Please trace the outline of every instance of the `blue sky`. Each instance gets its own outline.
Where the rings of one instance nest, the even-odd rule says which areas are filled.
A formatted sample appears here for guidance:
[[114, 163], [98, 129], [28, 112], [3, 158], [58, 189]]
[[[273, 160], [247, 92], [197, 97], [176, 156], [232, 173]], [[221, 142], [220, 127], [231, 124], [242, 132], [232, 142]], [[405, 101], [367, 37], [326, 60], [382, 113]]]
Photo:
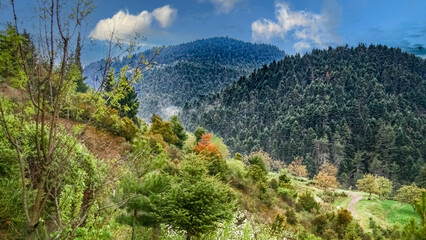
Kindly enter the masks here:
[[[85, 28], [84, 37], [94, 39], [90, 44], [86, 44], [82, 61], [86, 63], [100, 59], [103, 55], [102, 44], [114, 25], [114, 29], [123, 40], [136, 31], [146, 37], [147, 41], [143, 42], [146, 48], [156, 45], [166, 45], [177, 44], [203, 38], [218, 36], [227, 36], [246, 41], [268, 43], [274, 44], [289, 54], [309, 52], [313, 48], [322, 48], [339, 45], [364, 43], [383, 44], [401, 48], [406, 51], [425, 57], [426, 49], [419, 51], [419, 46], [426, 47], [426, 1], [422, 0], [308, 0], [286, 1], [264, 0], [123, 0], [117, 1], [95, 0], [96, 7]], [[31, 29], [31, 15], [30, 6], [36, 1], [24, 1], [16, 0], [18, 14], [27, 16], [20, 21], [26, 28]], [[10, 19], [10, 11], [4, 7], [1, 22]]]

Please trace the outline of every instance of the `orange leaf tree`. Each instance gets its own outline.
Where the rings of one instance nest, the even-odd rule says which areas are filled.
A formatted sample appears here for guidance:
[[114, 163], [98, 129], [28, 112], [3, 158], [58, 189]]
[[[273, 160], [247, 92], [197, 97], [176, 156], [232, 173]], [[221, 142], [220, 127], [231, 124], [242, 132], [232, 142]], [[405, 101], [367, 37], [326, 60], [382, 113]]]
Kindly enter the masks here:
[[302, 160], [303, 162], [303, 158], [299, 157], [295, 157], [294, 159], [288, 167], [289, 171], [293, 174], [300, 177], [307, 177], [308, 173], [307, 174], [307, 169], [306, 165], [303, 165]]

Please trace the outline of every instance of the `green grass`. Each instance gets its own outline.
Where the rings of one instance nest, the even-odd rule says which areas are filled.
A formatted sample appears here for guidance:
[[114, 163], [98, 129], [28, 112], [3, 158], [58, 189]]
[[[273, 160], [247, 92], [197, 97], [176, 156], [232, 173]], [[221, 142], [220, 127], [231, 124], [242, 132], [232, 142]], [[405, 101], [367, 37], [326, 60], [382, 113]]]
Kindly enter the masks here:
[[413, 218], [418, 222], [420, 221], [420, 217], [417, 215], [409, 204], [401, 203], [396, 201], [388, 200], [382, 200], [375, 198], [368, 200], [366, 198], [359, 201], [356, 207], [356, 211], [361, 218], [360, 221], [361, 226], [368, 230], [369, 220], [370, 216], [378, 225], [384, 226], [388, 226], [396, 224], [405, 225]]
[[335, 200], [333, 204], [337, 207], [343, 208], [347, 208], [348, 205], [351, 199], [351, 197], [349, 196], [347, 197], [339, 197]]
[[390, 200], [384, 200], [381, 204], [382, 208], [385, 209], [386, 213], [386, 219], [388, 223], [393, 224], [405, 224], [409, 222], [411, 218], [414, 218], [416, 222], [420, 222], [421, 220], [418, 214], [415, 213], [411, 205], [404, 203], [399, 202]]

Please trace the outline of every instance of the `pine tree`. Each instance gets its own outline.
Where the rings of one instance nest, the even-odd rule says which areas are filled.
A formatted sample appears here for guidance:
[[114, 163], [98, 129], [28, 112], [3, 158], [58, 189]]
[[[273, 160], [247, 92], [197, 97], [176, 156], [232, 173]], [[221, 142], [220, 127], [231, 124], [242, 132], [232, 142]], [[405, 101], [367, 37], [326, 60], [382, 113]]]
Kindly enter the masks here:
[[179, 148], [182, 149], [183, 146], [185, 141], [188, 137], [179, 119], [176, 115], [175, 115], [170, 118], [170, 121], [172, 125], [172, 129], [175, 135], [179, 138], [179, 142], [175, 145]]
[[81, 45], [81, 41], [80, 32], [78, 34], [74, 58], [74, 64], [77, 68], [78, 72], [79, 70], [80, 76], [75, 80], [76, 86], [76, 92], [80, 92], [83, 93], [87, 92], [89, 88], [85, 81], [83, 80], [87, 79], [83, 77], [83, 70], [81, 62], [81, 49], [82, 49]]

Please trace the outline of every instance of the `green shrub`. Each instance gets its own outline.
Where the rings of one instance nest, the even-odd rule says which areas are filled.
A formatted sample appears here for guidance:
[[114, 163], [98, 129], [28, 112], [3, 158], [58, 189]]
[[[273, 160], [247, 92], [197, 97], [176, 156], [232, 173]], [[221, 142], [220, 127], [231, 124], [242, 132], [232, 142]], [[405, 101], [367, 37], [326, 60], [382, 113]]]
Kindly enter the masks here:
[[324, 214], [319, 214], [315, 216], [312, 222], [312, 227], [315, 232], [321, 235], [325, 230], [328, 223], [328, 220], [326, 215]]
[[298, 223], [297, 215], [293, 208], [287, 208], [285, 214], [287, 220], [287, 224], [288, 223], [292, 225], [294, 225]]
[[260, 166], [256, 164], [257, 165], [251, 165], [249, 168], [248, 175], [253, 181], [257, 183], [261, 182], [265, 182], [266, 180], [266, 173]]
[[277, 190], [280, 197], [283, 201], [287, 202], [291, 201], [289, 202], [293, 203], [293, 201], [297, 196], [297, 192], [292, 188], [279, 187], [278, 190]]
[[286, 217], [281, 215], [282, 214], [277, 214], [275, 219], [273, 223], [272, 222], [271, 231], [272, 235], [279, 235], [284, 231], [286, 223]]
[[261, 168], [260, 169], [266, 173], [267, 171], [265, 164], [261, 156], [257, 155], [255, 155], [250, 157], [249, 156], [248, 162], [252, 165], [256, 165]]
[[282, 186], [287, 186], [291, 184], [291, 178], [289, 176], [288, 172], [284, 170], [284, 172], [283, 170], [279, 176], [279, 185]]
[[232, 186], [242, 190], [246, 189], [246, 188], [249, 184], [247, 177], [248, 172], [246, 166], [242, 161], [238, 161], [228, 160], [227, 163], [228, 169], [227, 180], [230, 184]]
[[277, 190], [279, 186], [278, 181], [274, 178], [270, 180], [269, 185], [270, 188], [276, 191]]
[[306, 192], [298, 196], [298, 202], [306, 211], [310, 212], [314, 209], [318, 211], [320, 206], [318, 202], [317, 203], [313, 195], [309, 192]]

